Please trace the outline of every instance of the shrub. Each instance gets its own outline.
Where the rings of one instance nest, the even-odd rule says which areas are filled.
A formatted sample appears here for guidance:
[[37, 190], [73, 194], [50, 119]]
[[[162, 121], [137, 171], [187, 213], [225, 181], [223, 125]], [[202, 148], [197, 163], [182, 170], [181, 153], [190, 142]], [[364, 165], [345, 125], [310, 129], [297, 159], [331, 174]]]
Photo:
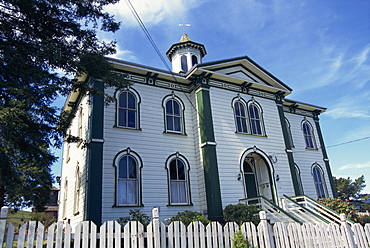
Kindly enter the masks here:
[[247, 238], [245, 238], [241, 230], [238, 230], [235, 234], [231, 239], [233, 243], [233, 248], [247, 248], [252, 247], [250, 243]]
[[129, 213], [130, 216], [122, 217], [121, 217], [116, 221], [122, 225], [124, 225], [130, 221], [138, 221], [145, 226], [147, 226], [150, 222], [151, 219], [150, 218], [147, 214], [143, 213], [142, 213], [140, 209], [131, 209], [130, 208]]
[[232, 221], [241, 224], [244, 222], [253, 222], [256, 226], [259, 222], [258, 212], [262, 210], [255, 205], [254, 205], [240, 204], [240, 203], [236, 205], [229, 204], [231, 205], [226, 206], [223, 212], [224, 214], [224, 219], [227, 221]]
[[370, 216], [364, 215], [360, 216], [358, 216], [355, 221], [355, 222], [359, 223], [364, 226], [365, 224], [370, 223]]
[[176, 221], [180, 221], [187, 226], [192, 222], [195, 221], [199, 221], [204, 224], [202, 225], [206, 225], [211, 222], [201, 214], [201, 213], [193, 211], [185, 210], [187, 211], [179, 212], [178, 212], [176, 216], [171, 217], [171, 218], [167, 220], [171, 222]]
[[340, 214], [345, 214], [347, 218], [351, 220], [356, 221], [357, 215], [355, 208], [349, 201], [345, 201], [338, 197], [339, 198], [332, 198], [328, 197], [330, 198], [326, 198], [318, 201], [321, 203]]

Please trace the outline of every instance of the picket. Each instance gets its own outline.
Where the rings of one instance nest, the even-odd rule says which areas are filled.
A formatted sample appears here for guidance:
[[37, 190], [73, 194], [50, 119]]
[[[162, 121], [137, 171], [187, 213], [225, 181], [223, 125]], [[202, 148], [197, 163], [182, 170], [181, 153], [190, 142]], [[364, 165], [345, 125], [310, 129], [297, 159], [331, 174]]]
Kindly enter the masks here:
[[101, 248], [120, 248], [123, 241], [122, 247], [129, 248], [180, 248], [184, 247], [201, 248], [232, 248], [232, 239], [239, 228], [253, 247], [297, 248], [302, 247], [349, 247], [368, 248], [370, 240], [370, 223], [364, 227], [359, 224], [355, 224], [350, 227], [344, 220], [341, 225], [333, 224], [304, 224], [292, 223], [288, 224], [280, 223], [269, 224], [262, 214], [261, 222], [257, 227], [252, 223], [244, 223], [240, 226], [232, 222], [222, 225], [217, 222], [211, 222], [206, 227], [199, 221], [192, 222], [187, 227], [181, 222], [173, 222], [167, 226], [155, 218], [147, 227], [146, 234], [142, 224], [133, 220], [124, 226], [122, 231], [121, 225], [114, 221], [109, 221], [102, 224], [98, 232], [98, 227], [92, 222], [81, 222], [74, 228], [74, 234], [70, 233], [72, 229], [68, 223], [59, 222], [53, 224], [46, 230], [42, 224], [34, 221], [27, 223], [20, 227], [19, 232], [15, 235], [14, 226], [4, 220], [0, 220], [0, 247], [13, 248], [42, 248], [46, 240], [46, 248], [70, 248], [72, 243], [74, 248], [96, 248], [99, 242]]

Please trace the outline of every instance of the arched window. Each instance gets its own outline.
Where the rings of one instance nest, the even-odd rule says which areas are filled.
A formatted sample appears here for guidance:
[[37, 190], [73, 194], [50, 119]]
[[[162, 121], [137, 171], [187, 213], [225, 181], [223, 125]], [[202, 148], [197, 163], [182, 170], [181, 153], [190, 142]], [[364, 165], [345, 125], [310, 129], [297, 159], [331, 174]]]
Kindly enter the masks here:
[[141, 179], [140, 181], [141, 171], [141, 166], [140, 158], [133, 152], [128, 149], [116, 157], [115, 161], [116, 173], [116, 206], [133, 205], [140, 205], [141, 200], [140, 199]]
[[182, 55], [181, 58], [181, 68], [183, 72], [187, 72], [188, 70], [187, 59], [186, 55]]
[[184, 112], [184, 107], [182, 103], [177, 97], [172, 94], [172, 95], [166, 97], [163, 102], [164, 105], [163, 105], [165, 113], [165, 132], [170, 133], [184, 134], [184, 118], [183, 120]]
[[82, 121], [83, 117], [83, 111], [82, 107], [79, 108], [78, 119], [78, 137], [81, 138], [82, 138], [83, 134], [82, 123], [83, 119]]
[[189, 167], [186, 160], [178, 154], [172, 156], [167, 160], [167, 164], [166, 168], [168, 173], [169, 197], [169, 201], [170, 205], [179, 205], [190, 204], [190, 197], [189, 186], [188, 173]]
[[319, 165], [315, 164], [312, 168], [312, 173], [314, 181], [316, 191], [318, 200], [319, 199], [325, 198], [327, 197], [327, 193], [326, 186], [324, 180], [324, 175], [322, 170]]
[[286, 117], [285, 120], [288, 134], [288, 136], [290, 147], [294, 147], [293, 139], [291, 130], [291, 126], [290, 123]]
[[77, 165], [75, 173], [75, 191], [74, 198], [75, 196], [74, 203], [74, 213], [75, 215], [79, 213], [79, 209], [80, 195], [81, 179], [80, 181], [80, 169], [78, 163], [77, 164]]
[[138, 98], [134, 92], [128, 91], [122, 91], [118, 96], [117, 126], [127, 128], [139, 129], [138, 120]]
[[250, 123], [251, 127], [251, 134], [256, 135], [262, 135], [264, 134], [262, 116], [262, 111], [261, 111], [259, 106], [253, 101], [253, 102], [249, 104], [248, 108], [249, 112]]
[[245, 105], [240, 101], [235, 101], [234, 106], [234, 111], [236, 126], [236, 131], [239, 133], [248, 133], [247, 124], [247, 114], [245, 109]]
[[197, 63], [198, 65], [198, 59], [196, 55], [192, 55], [192, 66], [196, 65]]
[[304, 136], [306, 147], [308, 149], [315, 149], [314, 137], [313, 133], [313, 129], [311, 125], [308, 121], [304, 121], [302, 124], [302, 128]]

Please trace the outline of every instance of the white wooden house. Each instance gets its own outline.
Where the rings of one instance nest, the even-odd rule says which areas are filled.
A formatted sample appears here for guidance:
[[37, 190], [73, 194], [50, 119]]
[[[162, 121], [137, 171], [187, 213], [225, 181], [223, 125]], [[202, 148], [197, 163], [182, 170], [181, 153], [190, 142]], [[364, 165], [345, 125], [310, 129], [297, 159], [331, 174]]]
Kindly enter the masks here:
[[[71, 92], [65, 104], [65, 110], [77, 112], [66, 133], [86, 139], [88, 144], [64, 143], [61, 187], [59, 220], [67, 220], [73, 225], [83, 220], [92, 220], [97, 224], [128, 215], [129, 209], [139, 209], [149, 215], [153, 207], [159, 207], [163, 219], [171, 217], [184, 210], [200, 211], [213, 220], [222, 220], [222, 211], [225, 206], [238, 203], [243, 199], [262, 197], [278, 205], [283, 195], [292, 196], [306, 195], [314, 199], [334, 196], [335, 192], [328, 159], [325, 149], [318, 116], [325, 108], [291, 100], [286, 98], [293, 90], [247, 56], [211, 62], [201, 62], [206, 53], [204, 45], [189, 40], [184, 34], [180, 42], [172, 45], [166, 54], [172, 63], [173, 72], [115, 59], [109, 59], [117, 72], [127, 76], [131, 84], [124, 91], [108, 89], [104, 92], [115, 97], [116, 103], [105, 106], [100, 95], [89, 95]], [[103, 89], [101, 80], [86, 76], [84, 80]]]

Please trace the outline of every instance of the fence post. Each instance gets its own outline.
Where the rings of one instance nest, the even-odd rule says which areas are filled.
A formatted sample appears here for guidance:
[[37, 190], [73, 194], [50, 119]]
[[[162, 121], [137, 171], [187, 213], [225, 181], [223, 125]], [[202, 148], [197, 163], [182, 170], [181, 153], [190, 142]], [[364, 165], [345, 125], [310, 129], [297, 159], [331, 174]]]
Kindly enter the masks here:
[[273, 237], [271, 230], [268, 225], [270, 224], [267, 221], [266, 212], [264, 211], [260, 211], [259, 214], [260, 219], [260, 223], [259, 226], [261, 226], [262, 234], [263, 236], [260, 238], [260, 242], [261, 240], [263, 244], [260, 246], [263, 247], [274, 248], [274, 244]]
[[160, 231], [161, 231], [160, 228], [159, 213], [159, 209], [157, 208], [153, 208], [152, 211], [152, 217], [153, 219], [152, 224], [153, 222], [154, 246], [155, 248], [159, 248], [161, 247], [160, 243], [161, 239], [160, 241], [161, 236]]
[[342, 230], [344, 233], [346, 241], [348, 245], [348, 247], [353, 248], [357, 247], [355, 245], [354, 236], [350, 226], [347, 221], [346, 218], [345, 214], [340, 214], [340, 215]]
[[7, 219], [9, 212], [9, 208], [7, 206], [3, 206], [1, 209], [0, 215], [0, 219]]

